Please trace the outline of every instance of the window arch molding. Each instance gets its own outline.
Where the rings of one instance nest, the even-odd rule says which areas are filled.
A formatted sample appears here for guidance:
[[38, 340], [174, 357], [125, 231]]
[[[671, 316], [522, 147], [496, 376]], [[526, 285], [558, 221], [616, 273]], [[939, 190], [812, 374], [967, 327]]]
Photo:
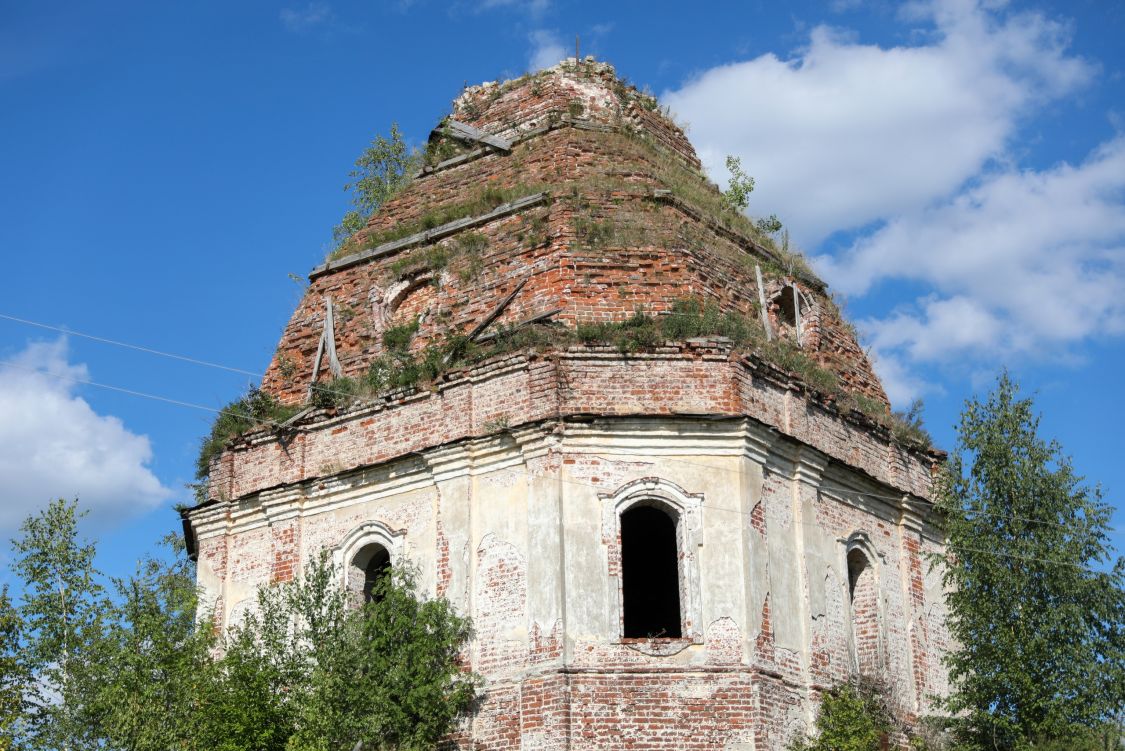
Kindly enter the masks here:
[[[845, 629], [848, 647], [849, 659], [853, 670], [869, 674], [877, 674], [886, 668], [884, 599], [885, 583], [885, 557], [875, 546], [870, 535], [863, 531], [856, 531], [844, 541], [841, 561], [843, 576], [843, 594], [847, 616]], [[865, 637], [857, 634], [857, 628], [861, 629], [864, 617], [873, 619], [873, 633], [867, 633]], [[869, 597], [870, 601], [863, 605], [857, 604], [857, 599]], [[858, 560], [864, 567], [856, 573], [853, 566]], [[860, 607], [870, 608], [870, 612], [862, 613], [856, 610]], [[864, 639], [868, 640], [866, 653], [862, 643]], [[860, 592], [857, 587], [865, 587]]]
[[364, 549], [374, 545], [382, 546], [389, 555], [391, 567], [401, 565], [403, 553], [403, 541], [406, 531], [393, 529], [382, 522], [372, 520], [363, 523], [349, 532], [333, 550], [332, 559], [342, 584], [347, 588], [349, 573], [352, 563]]
[[625, 512], [638, 507], [655, 507], [667, 513], [675, 522], [678, 557], [681, 622], [681, 639], [702, 642], [702, 622], [698, 550], [702, 543], [701, 511], [704, 498], [703, 494], [690, 493], [673, 482], [661, 478], [647, 477], [626, 483], [613, 492], [598, 494], [602, 502], [603, 520], [603, 540], [608, 550], [611, 606], [618, 617], [617, 638], [624, 636], [624, 624], [621, 534], [621, 517]]

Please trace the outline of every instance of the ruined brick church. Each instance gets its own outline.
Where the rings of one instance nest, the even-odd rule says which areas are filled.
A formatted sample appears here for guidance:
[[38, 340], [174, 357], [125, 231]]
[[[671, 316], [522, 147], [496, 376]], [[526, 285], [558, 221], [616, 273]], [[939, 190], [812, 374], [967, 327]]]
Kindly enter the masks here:
[[[618, 79], [612, 67], [587, 58], [511, 81], [467, 88], [432, 134], [426, 167], [310, 276], [310, 284], [281, 338], [261, 389], [286, 403], [309, 405], [284, 426], [266, 425], [230, 442], [211, 465], [209, 499], [185, 514], [200, 583], [225, 625], [252, 606], [258, 586], [295, 576], [309, 558], [330, 549], [346, 584], [358, 590], [388, 566], [415, 565], [425, 595], [446, 597], [475, 624], [467, 663], [485, 678], [485, 702], [467, 722], [457, 744], [472, 749], [779, 749], [812, 723], [821, 691], [860, 673], [884, 680], [902, 713], [920, 716], [947, 687], [940, 659], [948, 641], [941, 584], [925, 558], [942, 545], [930, 499], [939, 452], [901, 438], [891, 428], [886, 393], [827, 289], [782, 243], [726, 207], [681, 129], [649, 97]], [[345, 383], [370, 382], [377, 363], [413, 358], [429, 364], [415, 384], [391, 384], [364, 398], [337, 398]], [[748, 334], [737, 338], [715, 322], [739, 321]], [[677, 315], [696, 328], [674, 336]]]

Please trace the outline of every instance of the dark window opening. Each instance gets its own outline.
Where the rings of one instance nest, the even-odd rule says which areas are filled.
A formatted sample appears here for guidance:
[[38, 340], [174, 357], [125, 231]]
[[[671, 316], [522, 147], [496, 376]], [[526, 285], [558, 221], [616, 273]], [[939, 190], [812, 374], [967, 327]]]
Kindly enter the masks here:
[[861, 550], [855, 549], [848, 552], [847, 559], [852, 630], [855, 668], [861, 676], [880, 676], [883, 662], [881, 650], [878, 583], [871, 561]]
[[853, 602], [856, 594], [856, 588], [864, 572], [867, 568], [868, 563], [866, 555], [858, 549], [854, 549], [848, 553], [847, 559], [849, 582], [849, 595]]
[[352, 564], [352, 573], [349, 577], [352, 583], [352, 590], [361, 593], [363, 602], [367, 603], [380, 600], [380, 594], [376, 586], [390, 573], [391, 564], [389, 551], [381, 545], [373, 544], [364, 547], [355, 557]]
[[681, 638], [681, 622], [678, 549], [675, 519], [663, 510], [648, 506], [630, 508], [621, 515], [622, 578], [624, 617], [624, 637], [629, 638]]
[[796, 327], [797, 317], [797, 307], [798, 303], [796, 289], [792, 286], [786, 286], [782, 290], [776, 300], [778, 307], [778, 317], [779, 323], [793, 327]]

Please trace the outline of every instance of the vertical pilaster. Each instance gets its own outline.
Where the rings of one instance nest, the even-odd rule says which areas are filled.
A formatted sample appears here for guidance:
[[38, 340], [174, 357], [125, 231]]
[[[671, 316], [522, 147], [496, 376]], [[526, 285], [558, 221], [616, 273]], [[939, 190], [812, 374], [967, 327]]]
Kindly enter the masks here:
[[909, 704], [915, 712], [920, 711], [922, 699], [928, 694], [927, 677], [929, 638], [926, 611], [924, 565], [921, 548], [922, 542], [923, 518], [911, 507], [908, 496], [903, 497], [898, 523], [901, 549], [900, 554], [900, 573], [904, 594], [904, 615], [908, 619], [907, 630], [909, 637], [909, 670], [911, 675]]

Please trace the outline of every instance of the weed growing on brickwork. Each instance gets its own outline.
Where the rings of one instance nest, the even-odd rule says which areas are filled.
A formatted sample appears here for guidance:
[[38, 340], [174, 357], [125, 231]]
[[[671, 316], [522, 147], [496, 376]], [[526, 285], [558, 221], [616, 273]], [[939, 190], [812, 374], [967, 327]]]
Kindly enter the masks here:
[[537, 184], [527, 184], [504, 188], [493, 186], [485, 187], [468, 200], [428, 211], [416, 220], [402, 223], [383, 231], [371, 233], [360, 240], [353, 239], [332, 252], [328, 258], [332, 260], [398, 240], [462, 219], [487, 213], [506, 203], [540, 192], [545, 187]]
[[[343, 409], [438, 380], [445, 372], [502, 354], [530, 349], [542, 351], [577, 345], [611, 345], [622, 353], [633, 353], [695, 338], [720, 337], [729, 340], [733, 349], [750, 351], [782, 370], [795, 375], [803, 384], [835, 401], [842, 412], [856, 410], [889, 429], [896, 442], [925, 449], [932, 445], [921, 423], [920, 407], [905, 414], [891, 415], [882, 401], [845, 390], [836, 375], [794, 344], [784, 339], [767, 340], [758, 318], [721, 310], [716, 303], [687, 297], [673, 302], [668, 312], [653, 316], [639, 309], [622, 321], [581, 322], [574, 328], [541, 322], [535, 325], [497, 327], [484, 341], [469, 341], [465, 335], [452, 331], [417, 352], [410, 352], [410, 345], [421, 324], [418, 319], [386, 329], [383, 336], [385, 354], [372, 360], [363, 376], [338, 378], [312, 386], [312, 407]], [[200, 452], [199, 467], [206, 467], [230, 439], [245, 432], [288, 418], [299, 408], [282, 406], [256, 390], [245, 405], [241, 400], [230, 406], [230, 416], [221, 417]], [[468, 244], [475, 247], [481, 240], [467, 239]], [[252, 419], [240, 416], [259, 415]]]
[[405, 353], [409, 350], [409, 346], [414, 336], [418, 332], [420, 325], [419, 317], [415, 317], [411, 322], [387, 328], [383, 335], [383, 345], [389, 352], [397, 355]]
[[468, 342], [462, 350], [459, 364], [468, 364], [506, 353], [531, 349], [542, 351], [573, 345], [577, 340], [573, 330], [560, 324], [540, 323], [535, 325], [521, 326], [499, 326], [491, 338], [484, 342]]
[[893, 412], [891, 416], [891, 430], [897, 440], [902, 443], [928, 446], [932, 444], [932, 440], [924, 425], [922, 413], [925, 403], [920, 399], [914, 399], [907, 410]]
[[500, 432], [508, 429], [510, 425], [510, 419], [507, 414], [501, 414], [491, 419], [485, 420], [482, 424], [483, 430], [488, 433]]
[[670, 312], [661, 318], [661, 327], [667, 338], [678, 341], [696, 337], [709, 336], [721, 336], [731, 339], [737, 347], [758, 344], [764, 339], [761, 327], [744, 316], [729, 312], [724, 314], [714, 302], [703, 302], [694, 298], [675, 301]]
[[613, 344], [621, 353], [629, 353], [644, 349], [649, 349], [666, 341], [656, 319], [638, 311], [624, 321], [606, 322], [585, 322], [577, 324], [576, 333], [578, 340], [584, 344]]
[[[781, 231], [783, 227], [782, 223], [774, 213], [768, 217], [758, 219], [755, 224], [756, 228], [763, 234], [768, 235], [772, 235]], [[789, 243], [787, 231], [783, 240], [782, 247], [787, 250]]]
[[196, 466], [196, 478], [201, 481], [209, 477], [211, 460], [219, 455], [227, 443], [233, 438], [263, 425], [284, 422], [300, 410], [299, 406], [281, 404], [274, 396], [252, 387], [247, 394], [225, 406], [216, 419], [209, 434], [202, 442]]
[[803, 255], [790, 247], [787, 236], [780, 245], [774, 235], [782, 229], [781, 222], [774, 216], [754, 222], [741, 211], [732, 209], [744, 199], [748, 205], [748, 195], [754, 179], [739, 171], [744, 182], [739, 183], [735, 195], [724, 194], [703, 174], [690, 168], [640, 130], [623, 127], [619, 133], [598, 135], [611, 142], [616, 141], [621, 148], [627, 148], [630, 144], [641, 147], [647, 154], [647, 160], [657, 181], [677, 198], [727, 229], [745, 235], [754, 243], [767, 249], [779, 261], [775, 262], [754, 258], [748, 260], [770, 267], [778, 275], [798, 275], [814, 280], [816, 278]]
[[586, 247], [594, 248], [607, 246], [613, 243], [616, 235], [616, 224], [610, 220], [596, 220], [581, 216], [576, 216], [573, 221], [577, 239]]
[[[422, 161], [426, 166], [431, 167], [471, 150], [457, 139], [449, 136], [437, 135], [427, 143], [423, 154]], [[448, 119], [444, 118], [438, 125], [438, 129], [445, 125]]]
[[459, 234], [454, 242], [455, 252], [463, 258], [463, 264], [457, 273], [461, 282], [465, 283], [477, 278], [484, 267], [483, 255], [489, 246], [489, 240], [483, 233], [470, 231]]
[[524, 243], [529, 247], [537, 247], [547, 244], [550, 238], [547, 212], [538, 212], [534, 214], [521, 216], [521, 227], [517, 235], [517, 240]]
[[417, 171], [422, 161], [422, 155], [407, 146], [397, 125], [392, 123], [390, 137], [386, 138], [379, 133], [357, 159], [350, 175], [351, 181], [345, 185], [345, 191], [352, 191], [353, 210], [347, 212], [333, 233], [338, 247], [348, 245], [353, 235], [363, 227], [369, 217], [407, 185]]
[[292, 379], [296, 373], [296, 364], [291, 357], [286, 354], [280, 354], [278, 357], [278, 371], [282, 378], [287, 381]]

